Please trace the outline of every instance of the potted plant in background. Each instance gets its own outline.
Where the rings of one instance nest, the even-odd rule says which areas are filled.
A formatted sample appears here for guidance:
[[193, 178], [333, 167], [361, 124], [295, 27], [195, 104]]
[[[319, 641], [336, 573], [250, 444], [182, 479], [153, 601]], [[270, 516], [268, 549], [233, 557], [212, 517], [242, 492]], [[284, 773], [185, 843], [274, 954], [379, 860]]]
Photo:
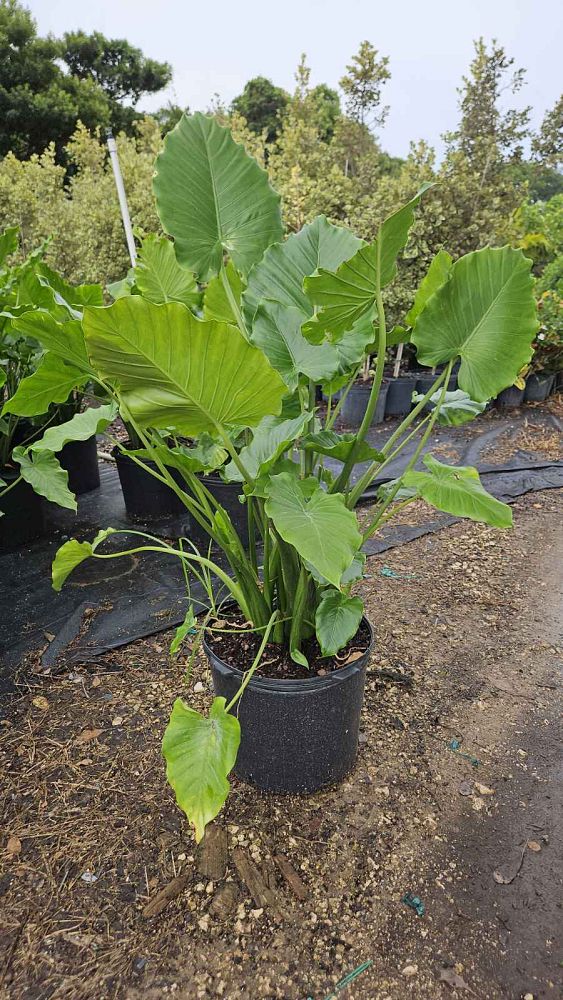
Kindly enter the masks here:
[[552, 390], [558, 373], [563, 369], [563, 303], [556, 289], [543, 291], [538, 301], [538, 309], [541, 326], [534, 343], [534, 353], [530, 367], [530, 373], [526, 379], [525, 400], [536, 402], [544, 401]]
[[[420, 195], [382, 223], [374, 243], [362, 244], [347, 230], [317, 219], [284, 241], [278, 199], [262, 170], [214, 119], [198, 114], [184, 118], [168, 136], [156, 165], [155, 194], [162, 227], [173, 239], [177, 262], [209, 286], [215, 279], [229, 306], [228, 317], [199, 319], [183, 302], [153, 303], [142, 294], [122, 297], [108, 307], [86, 307], [83, 320], [84, 370], [119, 401], [121, 415], [135, 430], [160, 479], [168, 484], [222, 554], [221, 562], [183, 542], [176, 546], [143, 532], [100, 531], [92, 541], [70, 539], [59, 549], [52, 570], [55, 590], [84, 559], [114, 559], [131, 552], [157, 551], [178, 560], [208, 588], [210, 609], [201, 623], [190, 608], [171, 645], [174, 652], [195, 629], [209, 657], [216, 694], [207, 716], [177, 698], [163, 742], [169, 780], [199, 839], [227, 797], [229, 771], [273, 791], [310, 791], [341, 778], [354, 763], [366, 665], [378, 628], [364, 620], [362, 599], [352, 592], [364, 569], [363, 543], [399, 509], [420, 496], [443, 511], [508, 528], [511, 509], [486, 493], [475, 469], [446, 466], [428, 454], [421, 469], [417, 465], [436, 423], [460, 408], [469, 420], [528, 363], [537, 326], [529, 260], [511, 247], [474, 252], [453, 263], [419, 312], [409, 336], [421, 365], [444, 368], [378, 453], [366, 441], [382, 384], [388, 337], [382, 291], [394, 277]], [[249, 547], [243, 545], [230, 516], [194, 470], [185, 451], [162, 440], [166, 433], [200, 442], [205, 434], [229, 454], [223, 475], [236, 484], [248, 513]], [[317, 386], [344, 380], [343, 396], [352, 384], [367, 354], [374, 354], [373, 379], [365, 413], [357, 433], [335, 433], [332, 410], [323, 415], [315, 406]], [[418, 437], [417, 446], [399, 479], [384, 488], [361, 529], [355, 511], [364, 491], [409, 442]], [[458, 357], [461, 398], [448, 399], [447, 381]], [[42, 335], [32, 312], [15, 323]], [[354, 484], [351, 474], [358, 461], [369, 465]], [[357, 324], [368, 315], [375, 318], [359, 334]], [[171, 463], [181, 473], [181, 486], [170, 473]]]

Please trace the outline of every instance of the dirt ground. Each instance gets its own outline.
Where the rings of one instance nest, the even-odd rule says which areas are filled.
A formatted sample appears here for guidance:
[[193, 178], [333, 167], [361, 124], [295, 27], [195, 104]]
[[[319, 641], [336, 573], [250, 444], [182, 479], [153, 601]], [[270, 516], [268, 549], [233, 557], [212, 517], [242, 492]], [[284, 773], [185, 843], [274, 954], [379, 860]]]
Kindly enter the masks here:
[[[344, 1000], [555, 999], [562, 996], [561, 910], [563, 873], [560, 635], [563, 493], [553, 490], [526, 496], [513, 505], [515, 529], [505, 533], [465, 521], [370, 559], [362, 590], [378, 642], [368, 678], [357, 767], [342, 785], [302, 799], [266, 796], [235, 780], [218, 828], [226, 831], [227, 855], [213, 878], [165, 782], [159, 742], [174, 697], [183, 692], [183, 664], [167, 657], [168, 635], [160, 635], [46, 679], [23, 668], [0, 730], [2, 789], [0, 996], [14, 1000], [195, 998], [318, 1000], [334, 995]], [[202, 708], [209, 699], [209, 677], [201, 661], [190, 680], [190, 703]], [[147, 906], [169, 884], [179, 893], [155, 916]], [[258, 875], [263, 886], [252, 893], [241, 874], [241, 857]], [[372, 964], [346, 988], [336, 988], [339, 980], [369, 960]], [[281, 854], [291, 864], [293, 889], [272, 859]], [[421, 916], [403, 900], [413, 892], [425, 908]], [[376, 672], [403, 673], [407, 684]]]

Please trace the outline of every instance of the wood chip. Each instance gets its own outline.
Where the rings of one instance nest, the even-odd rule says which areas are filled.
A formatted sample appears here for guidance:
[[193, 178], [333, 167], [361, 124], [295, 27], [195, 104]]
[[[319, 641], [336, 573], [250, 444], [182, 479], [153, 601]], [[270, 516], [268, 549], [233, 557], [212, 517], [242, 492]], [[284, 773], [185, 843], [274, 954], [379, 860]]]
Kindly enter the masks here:
[[199, 873], [209, 880], [214, 881], [221, 881], [225, 876], [228, 852], [228, 840], [226, 828], [218, 824], [212, 823], [206, 827], [205, 835], [198, 849], [196, 860], [196, 866]]
[[238, 873], [241, 879], [247, 887], [257, 907], [267, 908], [274, 914], [284, 916], [274, 893], [266, 883], [261, 872], [240, 846], [233, 851], [232, 857]]
[[20, 853], [22, 849], [22, 844], [20, 839], [16, 836], [10, 836], [7, 841], [6, 850], [7, 854], [12, 856], [16, 855]]
[[308, 899], [308, 890], [298, 874], [288, 860], [282, 855], [274, 855], [274, 860], [280, 871], [296, 897], [302, 901]]
[[97, 739], [103, 730], [101, 729], [84, 729], [74, 741], [75, 745], [79, 745], [84, 744], [92, 740]]
[[541, 850], [541, 845], [537, 842], [532, 840], [528, 840], [527, 845], [528, 849], [533, 852], [540, 852]]
[[144, 918], [150, 918], [161, 913], [173, 899], [177, 898], [184, 890], [188, 884], [191, 878], [191, 873], [185, 873], [173, 879], [149, 901], [142, 911]]
[[49, 703], [47, 699], [42, 696], [35, 696], [32, 701], [33, 706], [41, 710], [45, 711], [49, 709]]
[[462, 989], [473, 992], [463, 978], [452, 968], [441, 969], [439, 978], [441, 982], [445, 983], [453, 989]]
[[234, 882], [227, 882], [220, 887], [210, 903], [208, 912], [214, 917], [220, 920], [226, 920], [235, 910], [239, 897], [239, 892], [238, 888]]

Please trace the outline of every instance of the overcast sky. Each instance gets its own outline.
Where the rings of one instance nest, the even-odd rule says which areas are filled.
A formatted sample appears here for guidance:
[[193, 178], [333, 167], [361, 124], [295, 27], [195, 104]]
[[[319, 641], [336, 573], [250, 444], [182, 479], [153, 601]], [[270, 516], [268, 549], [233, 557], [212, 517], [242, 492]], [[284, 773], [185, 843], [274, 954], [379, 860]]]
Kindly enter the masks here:
[[533, 105], [533, 120], [536, 126], [561, 93], [562, 5], [556, 0], [381, 0], [288, 0], [278, 4], [260, 0], [214, 0], [208, 4], [184, 0], [27, 0], [42, 35], [51, 32], [57, 35], [72, 29], [98, 30], [110, 37], [125, 37], [151, 57], [171, 63], [174, 73], [173, 85], [157, 96], [140, 102], [139, 108], [153, 109], [170, 100], [195, 110], [206, 110], [215, 92], [228, 102], [241, 91], [248, 78], [262, 74], [290, 91], [294, 87], [293, 75], [302, 52], [306, 52], [314, 84], [323, 82], [336, 87], [350, 58], [365, 38], [390, 59], [392, 78], [384, 93], [391, 110], [381, 137], [384, 148], [394, 155], [406, 155], [410, 139], [423, 138], [440, 148], [440, 134], [455, 126], [457, 111], [456, 89], [472, 58], [472, 40], [482, 34], [487, 40], [496, 37], [527, 71], [527, 84], [516, 103]]

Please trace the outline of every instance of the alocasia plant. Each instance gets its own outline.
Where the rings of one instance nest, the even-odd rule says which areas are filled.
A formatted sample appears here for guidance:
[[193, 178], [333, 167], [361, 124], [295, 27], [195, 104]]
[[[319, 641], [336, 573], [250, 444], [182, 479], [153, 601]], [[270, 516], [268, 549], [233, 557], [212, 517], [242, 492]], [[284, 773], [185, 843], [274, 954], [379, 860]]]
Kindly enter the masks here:
[[[82, 322], [72, 325], [72, 352], [61, 348], [63, 329], [55, 317], [22, 316], [14, 326], [30, 332], [58, 357], [70, 360], [118, 401], [122, 417], [133, 426], [158, 477], [172, 488], [225, 557], [221, 565], [208, 555], [147, 536], [126, 550], [167, 552], [198, 573], [213, 573], [265, 642], [283, 643], [297, 662], [304, 664], [306, 641], [315, 634], [324, 655], [333, 656], [356, 634], [363, 611], [362, 600], [351, 592], [364, 567], [362, 545], [400, 505], [421, 497], [441, 510], [506, 528], [511, 523], [511, 509], [486, 493], [474, 469], [449, 467], [427, 455], [422, 470], [416, 466], [436, 422], [458, 423], [478, 415], [484, 401], [512, 383], [531, 355], [537, 324], [529, 262], [519, 250], [486, 248], [454, 262], [442, 253], [416, 299], [404, 329], [386, 330], [384, 289], [394, 278], [423, 191], [385, 221], [371, 245], [321, 217], [284, 241], [278, 200], [261, 168], [212, 117], [183, 117], [157, 158], [154, 188], [162, 226], [174, 241], [151, 258], [151, 280], [135, 280], [134, 295], [125, 294], [110, 306], [85, 306]], [[231, 705], [215, 698], [208, 719], [177, 700], [164, 741], [170, 781], [200, 839], [205, 825], [222, 807], [239, 738], [238, 721], [229, 712]], [[410, 338], [421, 363], [441, 367], [433, 383], [377, 453], [366, 440], [382, 381], [386, 347]], [[185, 447], [163, 442], [163, 433], [215, 442], [228, 455], [223, 475], [238, 484], [248, 515], [251, 542], [246, 550], [228, 517], [196, 472]], [[331, 393], [338, 387], [344, 396], [368, 353], [375, 356], [373, 385], [364, 420], [355, 435], [335, 430], [341, 400], [334, 408]], [[364, 491], [416, 434], [419, 442], [400, 479], [382, 492], [361, 529], [354, 510]], [[104, 550], [104, 532], [91, 543], [72, 539], [60, 548], [53, 566], [53, 585], [58, 591], [75, 565], [87, 558], [118, 558], [121, 552]], [[458, 392], [447, 392], [448, 377], [456, 360], [461, 360]], [[184, 297], [146, 293], [171, 286], [170, 270]], [[203, 290], [202, 315], [194, 315], [192, 295], [196, 286]], [[317, 384], [330, 396], [327, 412], [317, 408]], [[326, 468], [326, 455], [342, 463], [336, 476]], [[174, 648], [195, 622], [191, 609]], [[357, 463], [370, 463], [354, 483], [352, 474]], [[259, 654], [245, 674], [245, 685], [258, 664]], [[182, 486], [171, 476], [171, 467], [182, 472]]]

